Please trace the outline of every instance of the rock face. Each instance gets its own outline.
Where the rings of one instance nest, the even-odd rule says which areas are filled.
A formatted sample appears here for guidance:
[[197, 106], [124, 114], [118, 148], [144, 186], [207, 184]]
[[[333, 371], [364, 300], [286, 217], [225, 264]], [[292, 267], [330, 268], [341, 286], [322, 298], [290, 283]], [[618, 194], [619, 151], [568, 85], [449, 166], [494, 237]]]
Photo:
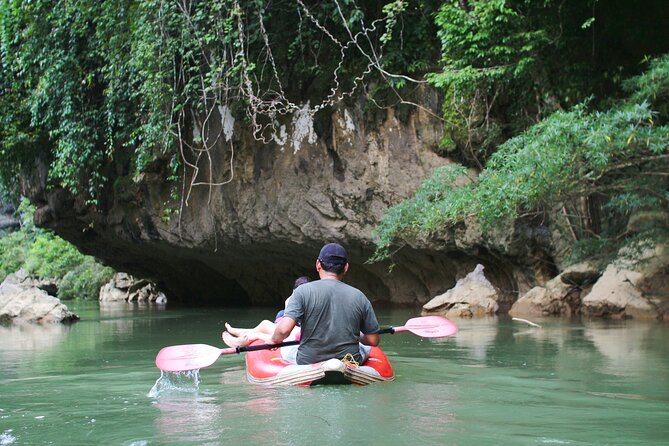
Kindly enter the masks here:
[[99, 299], [100, 303], [115, 302], [139, 302], [163, 304], [167, 302], [165, 294], [159, 290], [155, 284], [145, 279], [137, 279], [126, 273], [117, 273], [111, 280], [100, 289]]
[[[304, 275], [315, 277], [315, 259], [323, 243], [339, 241], [348, 249], [351, 267], [346, 281], [364, 291], [371, 300], [419, 305], [450, 288], [479, 263], [485, 265], [487, 278], [509, 296], [532, 288], [551, 262], [549, 233], [530, 222], [497, 232], [495, 241], [469, 227], [457, 227], [442, 235], [440, 240], [404, 247], [393, 255], [394, 269], [389, 273], [389, 263], [367, 264], [374, 248], [372, 231], [386, 208], [410, 196], [435, 168], [450, 161], [434, 153], [442, 137], [443, 123], [421, 109], [401, 116], [391, 109], [371, 120], [360, 103], [316, 114], [316, 120], [288, 117], [277, 124], [278, 132], [262, 142], [252, 137], [247, 123], [235, 122], [229, 112], [221, 109], [220, 128], [211, 128], [216, 144], [202, 157], [186, 151], [188, 161], [179, 181], [169, 182], [168, 160], [156, 160], [141, 177], [132, 178], [130, 164], [119, 159], [110, 171], [110, 186], [94, 209], [60, 189], [46, 189], [47, 168], [40, 164], [24, 183], [24, 193], [39, 205], [36, 217], [37, 225], [50, 227], [63, 237], [115, 269], [155, 281], [171, 301], [226, 304], [279, 304], [290, 294], [294, 278]], [[438, 114], [439, 106], [436, 95], [426, 91], [421, 101]]]
[[72, 322], [80, 319], [77, 315], [71, 312], [59, 300], [40, 288], [38, 282], [32, 279], [25, 271], [21, 270], [8, 276], [0, 286], [0, 322]]

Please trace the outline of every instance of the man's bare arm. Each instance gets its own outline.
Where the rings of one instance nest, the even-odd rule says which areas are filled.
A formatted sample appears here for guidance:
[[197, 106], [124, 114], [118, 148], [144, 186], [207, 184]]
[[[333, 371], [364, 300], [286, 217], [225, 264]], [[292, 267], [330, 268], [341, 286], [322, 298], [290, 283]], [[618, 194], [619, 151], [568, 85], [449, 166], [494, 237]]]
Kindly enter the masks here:
[[292, 330], [296, 326], [296, 321], [295, 321], [289, 317], [283, 317], [276, 326], [275, 330], [271, 338], [271, 343], [280, 343], [289, 336]]
[[372, 346], [378, 346], [379, 344], [379, 335], [378, 333], [366, 334], [361, 333], [359, 338], [359, 342], [365, 345]]

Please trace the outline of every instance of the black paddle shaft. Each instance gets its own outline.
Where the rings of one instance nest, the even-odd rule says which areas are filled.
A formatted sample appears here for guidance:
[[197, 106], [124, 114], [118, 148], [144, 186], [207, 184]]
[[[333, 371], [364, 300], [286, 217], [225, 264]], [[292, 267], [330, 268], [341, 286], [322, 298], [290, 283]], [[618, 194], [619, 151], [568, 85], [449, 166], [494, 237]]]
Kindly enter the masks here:
[[270, 349], [278, 348], [286, 346], [297, 345], [301, 342], [298, 340], [293, 341], [289, 341], [276, 344], [266, 344], [253, 346], [237, 347], [236, 350], [237, 353]]
[[[289, 341], [276, 344], [267, 344], [252, 346], [236, 347], [236, 353], [241, 353], [245, 352], [262, 350], [279, 348], [286, 346], [297, 345], [301, 342], [298, 340], [293, 341]], [[380, 329], [376, 334], [395, 334], [395, 328], [389, 327], [384, 329]]]

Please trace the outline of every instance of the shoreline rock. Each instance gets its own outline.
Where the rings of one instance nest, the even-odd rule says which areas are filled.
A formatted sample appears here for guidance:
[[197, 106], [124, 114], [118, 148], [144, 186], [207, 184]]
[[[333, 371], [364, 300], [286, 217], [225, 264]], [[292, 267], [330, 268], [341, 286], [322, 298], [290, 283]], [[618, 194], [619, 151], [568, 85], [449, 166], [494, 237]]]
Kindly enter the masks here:
[[479, 263], [465, 278], [458, 280], [455, 286], [446, 292], [433, 298], [423, 306], [422, 315], [441, 315], [448, 318], [467, 318], [493, 315], [497, 313], [499, 309], [498, 301], [502, 299], [501, 293], [487, 280], [483, 272], [484, 266]]
[[665, 245], [656, 245], [648, 241], [624, 248], [619, 252], [616, 260], [606, 266], [602, 274], [596, 265], [585, 263], [571, 266], [562, 273], [544, 284], [533, 288], [517, 300], [509, 311], [509, 315], [516, 317], [571, 316], [580, 314], [593, 318], [669, 320], [669, 247]]
[[591, 291], [583, 300], [583, 313], [592, 317], [606, 317], [622, 319], [630, 318], [639, 319], [652, 319], [669, 320], [669, 281], [667, 275], [669, 268], [669, 246], [663, 245], [656, 246], [648, 242], [642, 242], [635, 246], [625, 248], [619, 252], [618, 259], [607, 266], [600, 279], [596, 282]]
[[600, 275], [599, 269], [593, 264], [586, 262], [573, 265], [541, 286], [534, 287], [522, 296], [514, 303], [509, 311], [509, 316], [518, 317], [572, 316], [581, 314], [582, 297], [588, 293]]
[[77, 321], [79, 317], [68, 309], [58, 298], [50, 295], [40, 287], [40, 282], [32, 277], [24, 270], [20, 270], [7, 276], [0, 286], [0, 323], [26, 322], [31, 323], [65, 323]]
[[99, 299], [101, 304], [112, 302], [144, 302], [160, 304], [166, 303], [167, 299], [164, 293], [151, 281], [144, 279], [138, 279], [126, 273], [121, 272], [115, 274], [109, 282], [100, 288]]
[[[585, 262], [573, 265], [540, 286], [533, 287], [514, 302], [507, 313], [515, 318], [530, 317], [571, 317], [581, 315], [591, 318], [669, 320], [669, 245], [656, 245], [651, 241], [642, 241], [620, 250], [615, 260], [603, 268], [593, 262]], [[485, 278], [482, 264], [478, 266], [463, 279], [458, 280], [455, 286], [444, 293], [436, 296], [423, 306], [422, 315], [438, 314], [448, 318], [468, 318], [494, 315], [503, 310], [500, 304], [504, 303], [504, 295]]]

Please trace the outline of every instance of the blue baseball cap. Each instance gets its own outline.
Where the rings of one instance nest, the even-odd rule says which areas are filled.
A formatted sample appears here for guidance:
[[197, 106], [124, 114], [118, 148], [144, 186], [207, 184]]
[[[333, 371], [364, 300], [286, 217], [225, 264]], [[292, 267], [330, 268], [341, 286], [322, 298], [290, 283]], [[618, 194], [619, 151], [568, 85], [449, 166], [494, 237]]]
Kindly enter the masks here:
[[323, 246], [321, 250], [318, 258], [322, 263], [333, 264], [343, 264], [347, 263], [348, 256], [346, 250], [340, 245], [336, 243], [330, 243]]

